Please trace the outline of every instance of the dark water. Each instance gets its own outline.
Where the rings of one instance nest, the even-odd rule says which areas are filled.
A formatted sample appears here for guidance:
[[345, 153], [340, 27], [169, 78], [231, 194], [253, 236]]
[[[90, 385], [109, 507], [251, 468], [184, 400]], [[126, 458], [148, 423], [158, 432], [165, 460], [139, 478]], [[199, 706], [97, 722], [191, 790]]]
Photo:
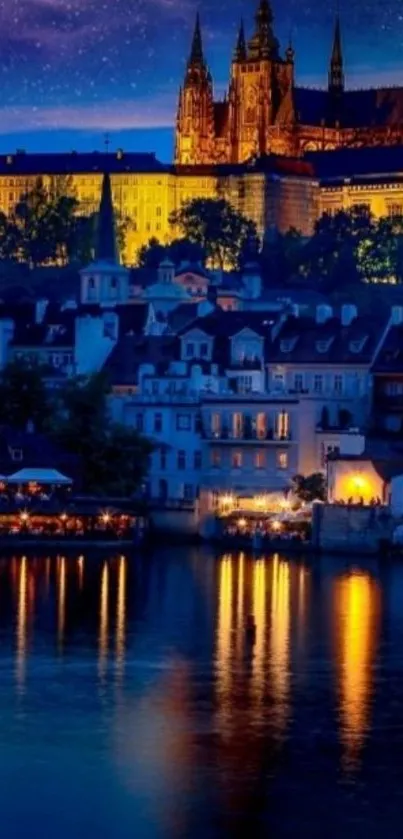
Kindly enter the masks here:
[[[403, 812], [403, 564], [347, 563], [342, 560], [288, 561], [277, 556], [258, 561], [239, 555], [215, 557], [207, 551], [170, 551], [145, 558], [10, 558], [0, 560], [0, 794], [2, 839], [25, 837], [121, 839], [170, 839], [174, 837], [294, 837], [341, 837], [393, 839], [400, 835]], [[257, 618], [255, 645], [248, 644], [243, 628], [249, 612]]]

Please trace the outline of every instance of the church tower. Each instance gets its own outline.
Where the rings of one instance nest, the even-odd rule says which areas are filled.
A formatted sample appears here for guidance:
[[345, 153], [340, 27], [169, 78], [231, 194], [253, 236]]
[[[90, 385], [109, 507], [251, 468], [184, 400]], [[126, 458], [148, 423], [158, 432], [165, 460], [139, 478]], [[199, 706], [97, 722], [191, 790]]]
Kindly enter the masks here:
[[194, 165], [214, 162], [214, 121], [213, 88], [212, 78], [204, 56], [199, 15], [197, 15], [195, 29], [183, 87], [180, 91], [177, 117], [175, 162], [179, 164], [189, 164]]
[[293, 101], [294, 55], [292, 50], [288, 49], [285, 58], [280, 57], [279, 43], [274, 33], [273, 24], [273, 14], [269, 0], [260, 0], [255, 18], [255, 31], [247, 46], [242, 23], [232, 63], [229, 97], [230, 162], [238, 162], [246, 160], [252, 157], [272, 152], [284, 154], [293, 153], [292, 142], [292, 131], [295, 120]]
[[333, 44], [328, 79], [328, 84], [329, 92], [334, 95], [341, 95], [344, 91], [344, 68], [342, 51], [340, 17], [337, 14], [335, 25]]

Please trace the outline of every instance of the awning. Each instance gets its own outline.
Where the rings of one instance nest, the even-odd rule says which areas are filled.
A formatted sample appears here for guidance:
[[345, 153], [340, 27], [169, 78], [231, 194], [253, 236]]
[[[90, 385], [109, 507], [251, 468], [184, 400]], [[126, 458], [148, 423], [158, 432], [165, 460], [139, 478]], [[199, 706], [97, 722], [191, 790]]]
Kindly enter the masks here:
[[28, 468], [24, 468], [4, 479], [8, 484], [19, 484], [34, 483], [50, 485], [72, 485], [72, 480], [55, 469]]

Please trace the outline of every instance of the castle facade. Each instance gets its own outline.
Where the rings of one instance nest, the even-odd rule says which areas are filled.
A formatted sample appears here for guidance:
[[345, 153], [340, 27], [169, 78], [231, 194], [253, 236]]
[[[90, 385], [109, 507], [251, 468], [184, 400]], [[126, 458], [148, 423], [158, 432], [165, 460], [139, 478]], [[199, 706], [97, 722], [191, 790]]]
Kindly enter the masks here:
[[294, 69], [294, 50], [290, 44], [283, 55], [273, 29], [273, 15], [269, 0], [259, 0], [254, 36], [247, 42], [242, 22], [233, 55], [228, 92], [223, 101], [214, 101], [213, 80], [204, 54], [199, 17], [197, 21], [183, 86], [180, 91], [177, 117], [175, 160], [177, 164], [192, 165], [223, 163], [241, 163], [251, 158], [270, 153], [292, 156], [302, 155], [306, 152], [340, 148], [399, 144], [403, 142], [403, 88], [381, 88], [362, 90], [346, 89], [340, 23], [336, 18], [333, 44], [329, 65], [327, 89], [319, 90], [300, 87], [296, 84]]

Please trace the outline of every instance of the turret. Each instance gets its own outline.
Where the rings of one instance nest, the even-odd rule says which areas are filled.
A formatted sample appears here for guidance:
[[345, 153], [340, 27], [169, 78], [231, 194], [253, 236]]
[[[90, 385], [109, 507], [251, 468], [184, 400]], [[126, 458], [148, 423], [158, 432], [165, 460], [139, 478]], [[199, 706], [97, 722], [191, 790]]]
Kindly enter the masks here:
[[177, 119], [177, 126], [175, 160], [179, 164], [200, 164], [210, 162], [213, 155], [214, 131], [213, 85], [211, 75], [204, 56], [199, 14], [197, 17], [183, 87], [180, 92]]
[[344, 74], [342, 49], [340, 20], [339, 15], [337, 15], [335, 25], [333, 44], [329, 72], [329, 92], [335, 94], [341, 94], [344, 90]]

